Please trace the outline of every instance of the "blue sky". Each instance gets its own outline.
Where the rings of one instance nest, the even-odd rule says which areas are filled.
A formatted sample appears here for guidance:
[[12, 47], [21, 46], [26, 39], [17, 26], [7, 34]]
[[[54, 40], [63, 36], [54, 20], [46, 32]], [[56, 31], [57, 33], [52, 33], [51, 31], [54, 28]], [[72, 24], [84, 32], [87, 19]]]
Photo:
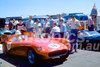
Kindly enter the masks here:
[[48, 15], [53, 14], [66, 13], [81, 12], [85, 13], [86, 14], [90, 13], [92, 8], [93, 8], [94, 3], [96, 3], [97, 10], [100, 11], [100, 0], [0, 0], [0, 17], [4, 17], [17, 16], [22, 16], [37, 15], [45, 15], [50, 14]]

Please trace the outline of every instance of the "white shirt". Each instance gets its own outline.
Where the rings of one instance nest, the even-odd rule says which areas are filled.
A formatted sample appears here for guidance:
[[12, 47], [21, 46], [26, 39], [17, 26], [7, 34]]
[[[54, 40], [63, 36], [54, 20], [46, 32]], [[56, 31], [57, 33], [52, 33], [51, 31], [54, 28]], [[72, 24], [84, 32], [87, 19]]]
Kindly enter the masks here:
[[60, 32], [60, 28], [56, 26], [54, 27], [53, 27], [50, 33], [59, 32]]
[[41, 27], [42, 27], [41, 23], [38, 23], [37, 26], [37, 31], [40, 31], [41, 33]]
[[[80, 22], [76, 19], [74, 23], [72, 19], [69, 20], [68, 20], [67, 24], [69, 24], [71, 29], [77, 29], [79, 28], [75, 25], [81, 26]], [[74, 24], [75, 22], [76, 24], [77, 25]]]
[[13, 37], [11, 40], [11, 42], [14, 42], [22, 40], [22, 37], [20, 36], [18, 37]]
[[16, 21], [12, 23], [14, 26], [15, 26], [20, 22]]
[[[59, 19], [56, 19], [55, 22], [58, 24], [56, 25], [60, 25]], [[61, 20], [62, 18], [64, 23], [65, 21], [65, 19], [61, 17]]]
[[50, 22], [46, 22], [48, 23], [44, 22], [43, 24], [43, 28], [50, 26]]

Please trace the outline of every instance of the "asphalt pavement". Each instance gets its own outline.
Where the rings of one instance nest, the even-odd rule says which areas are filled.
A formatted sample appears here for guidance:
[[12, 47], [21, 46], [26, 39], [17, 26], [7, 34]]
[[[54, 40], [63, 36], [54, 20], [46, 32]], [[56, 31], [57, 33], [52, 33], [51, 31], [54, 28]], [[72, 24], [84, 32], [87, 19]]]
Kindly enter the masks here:
[[50, 60], [40, 61], [37, 65], [33, 66], [30, 65], [26, 59], [26, 58], [18, 56], [12, 56], [14, 55], [7, 56], [2, 54], [2, 51], [0, 51], [1, 52], [0, 57], [0, 67], [100, 67], [100, 51], [94, 51], [82, 50], [78, 50], [78, 53], [70, 54], [68, 58], [66, 60], [58, 59]]

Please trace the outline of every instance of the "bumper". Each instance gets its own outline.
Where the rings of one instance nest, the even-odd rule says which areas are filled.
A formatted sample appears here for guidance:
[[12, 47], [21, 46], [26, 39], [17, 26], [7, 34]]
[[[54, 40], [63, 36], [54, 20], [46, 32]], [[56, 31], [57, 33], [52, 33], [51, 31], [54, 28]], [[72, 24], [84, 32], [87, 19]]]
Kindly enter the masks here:
[[45, 55], [40, 55], [38, 56], [42, 59], [53, 59], [60, 58], [62, 56], [66, 55], [68, 52], [68, 50], [58, 50], [60, 51], [56, 51], [44, 54]]

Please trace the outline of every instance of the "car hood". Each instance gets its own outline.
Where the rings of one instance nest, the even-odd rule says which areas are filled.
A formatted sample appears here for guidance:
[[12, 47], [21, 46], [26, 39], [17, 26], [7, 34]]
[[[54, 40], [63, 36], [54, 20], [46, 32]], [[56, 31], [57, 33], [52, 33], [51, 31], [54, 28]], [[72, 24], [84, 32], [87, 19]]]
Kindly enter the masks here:
[[39, 47], [41, 47], [43, 51], [48, 51], [46, 52], [50, 51], [49, 52], [57, 50], [67, 49], [66, 45], [64, 45], [64, 44], [54, 40], [46, 39], [35, 39], [31, 40], [32, 42], [33, 43]]
[[82, 38], [95, 40], [96, 39], [100, 40], [100, 34], [96, 31], [82, 31], [80, 36], [78, 36], [78, 38]]

